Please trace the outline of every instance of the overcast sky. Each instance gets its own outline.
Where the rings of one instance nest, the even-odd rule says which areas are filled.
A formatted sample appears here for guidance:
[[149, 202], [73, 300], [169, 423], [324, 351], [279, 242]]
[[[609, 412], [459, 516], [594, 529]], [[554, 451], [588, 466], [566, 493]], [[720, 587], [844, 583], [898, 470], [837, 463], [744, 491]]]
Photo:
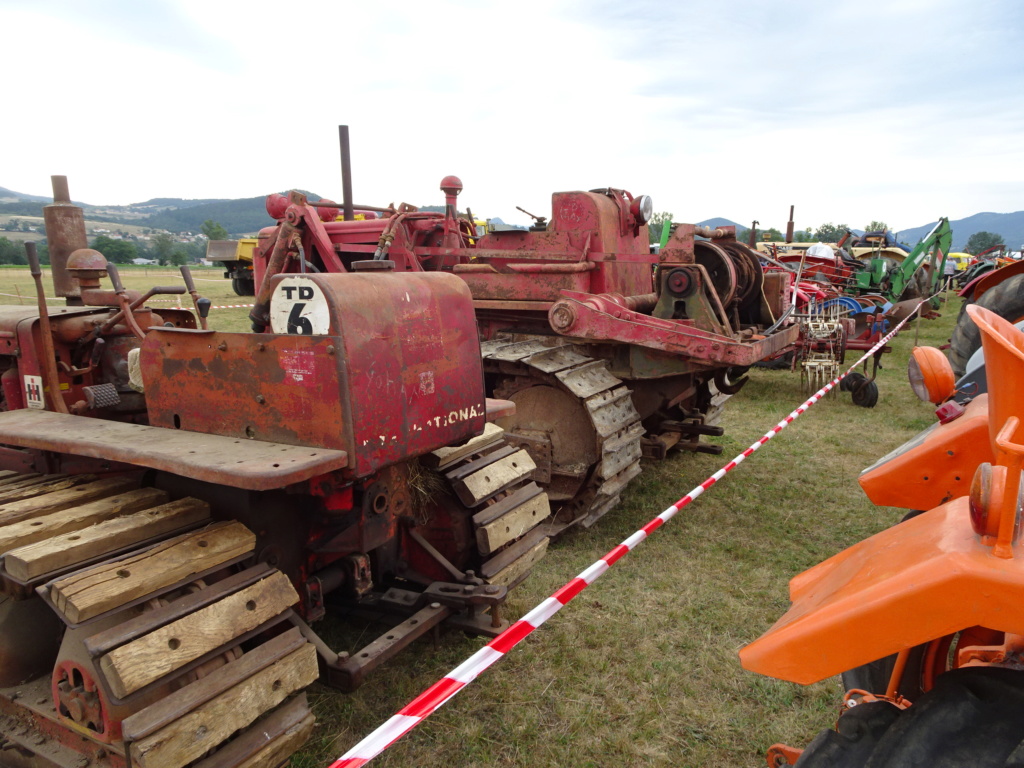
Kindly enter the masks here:
[[1024, 210], [1024, 2], [1020, 0], [617, 0], [316, 2], [197, 0], [0, 0], [8, 97], [0, 147], [0, 187], [48, 196], [50, 174], [66, 174], [74, 199], [96, 204], [125, 204], [155, 197], [237, 198], [298, 187], [341, 200], [338, 124], [351, 126], [355, 203], [441, 204], [440, 178], [456, 173], [466, 187], [459, 202], [479, 215], [522, 221], [514, 206], [549, 216], [551, 191], [613, 186], [653, 197], [655, 208], [686, 222], [721, 216], [783, 228], [792, 203], [798, 229], [829, 221], [861, 228], [874, 218], [900, 229], [986, 211]]

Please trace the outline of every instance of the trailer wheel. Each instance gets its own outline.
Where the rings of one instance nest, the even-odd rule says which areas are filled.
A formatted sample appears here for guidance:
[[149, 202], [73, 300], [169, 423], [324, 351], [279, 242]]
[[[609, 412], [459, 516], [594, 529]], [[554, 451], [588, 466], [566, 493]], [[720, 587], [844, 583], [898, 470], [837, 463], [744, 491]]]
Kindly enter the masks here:
[[872, 408], [878, 403], [878, 388], [876, 382], [872, 380], [867, 380], [851, 385], [851, 389], [852, 401], [855, 405], [866, 408]]
[[1024, 756], [1024, 671], [997, 667], [972, 667], [953, 671], [938, 677], [934, 688], [904, 711], [887, 702], [864, 703], [847, 710], [839, 719], [836, 729], [819, 733], [795, 764], [799, 768], [902, 768], [917, 766], [933, 768], [1018, 768]]
[[255, 296], [255, 286], [254, 281], [250, 278], [232, 278], [232, 288], [235, 294], [239, 296]]
[[839, 387], [841, 391], [851, 391], [863, 383], [867, 378], [865, 375], [857, 371], [853, 371], [841, 380]]
[[[975, 303], [990, 310], [1013, 324], [1024, 320], [1024, 274], [1018, 274], [1007, 279], [986, 291]], [[956, 379], [964, 375], [966, 365], [972, 355], [981, 345], [980, 331], [966, 312], [962, 311], [951, 336], [948, 356]]]

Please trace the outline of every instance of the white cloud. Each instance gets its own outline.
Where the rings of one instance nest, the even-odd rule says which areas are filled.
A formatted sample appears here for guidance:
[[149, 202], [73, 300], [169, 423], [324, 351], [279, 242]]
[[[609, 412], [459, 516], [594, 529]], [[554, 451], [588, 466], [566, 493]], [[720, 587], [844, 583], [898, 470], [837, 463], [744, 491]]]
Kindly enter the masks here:
[[857, 227], [876, 217], [907, 228], [947, 215], [1024, 209], [1024, 109], [1019, 105], [1024, 77], [1017, 39], [1024, 16], [1015, 0], [929, 0], [756, 3], [749, 0], [670, 4], [658, 2], [394, 2], [384, 5], [310, 2], [297, 7], [255, 0], [242, 6], [226, 0], [0, 3], [3, 27], [30, 31], [10, 39], [5, 53], [21, 64], [40, 107], [30, 118], [7, 122], [0, 186], [45, 195], [49, 173], [68, 174], [75, 198], [98, 203], [127, 203], [156, 196], [243, 197], [294, 187], [340, 197], [337, 124], [351, 125], [356, 202], [440, 203], [440, 177], [453, 172], [465, 181], [464, 199], [477, 213], [516, 219], [515, 204], [545, 216], [552, 190], [613, 185], [654, 196], [656, 207], [689, 221], [716, 215], [783, 225], [790, 203], [797, 206], [798, 227], [839, 220]]

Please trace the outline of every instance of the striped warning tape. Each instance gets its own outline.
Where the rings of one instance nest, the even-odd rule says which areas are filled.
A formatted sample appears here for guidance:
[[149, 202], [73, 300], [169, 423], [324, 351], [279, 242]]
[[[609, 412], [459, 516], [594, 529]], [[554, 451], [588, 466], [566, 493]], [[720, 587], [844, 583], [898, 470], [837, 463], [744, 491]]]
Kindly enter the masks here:
[[928, 299], [922, 299], [911, 313], [843, 373], [820, 389], [755, 442], [720, 469], [554, 593], [415, 699], [331, 764], [328, 768], [354, 768], [366, 764], [430, 715], [528, 636], [602, 575], [614, 564], [750, 456], [822, 398], [855, 368], [888, 343]]
[[[0, 293], [0, 296], [4, 296], [15, 297], [23, 300], [27, 300], [31, 303], [36, 303], [36, 297], [34, 293], [24, 295], [18, 294]], [[62, 301], [64, 299], [45, 297], [45, 301]]]

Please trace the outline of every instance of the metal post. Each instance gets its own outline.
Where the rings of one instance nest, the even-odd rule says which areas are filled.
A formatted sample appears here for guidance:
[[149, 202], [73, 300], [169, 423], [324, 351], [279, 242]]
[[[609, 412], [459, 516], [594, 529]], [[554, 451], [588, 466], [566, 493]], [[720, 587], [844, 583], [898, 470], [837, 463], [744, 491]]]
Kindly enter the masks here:
[[343, 196], [343, 220], [348, 221], [354, 220], [354, 210], [352, 200], [352, 185], [350, 151], [349, 134], [349, 127], [345, 125], [339, 125], [339, 133], [341, 157]]

